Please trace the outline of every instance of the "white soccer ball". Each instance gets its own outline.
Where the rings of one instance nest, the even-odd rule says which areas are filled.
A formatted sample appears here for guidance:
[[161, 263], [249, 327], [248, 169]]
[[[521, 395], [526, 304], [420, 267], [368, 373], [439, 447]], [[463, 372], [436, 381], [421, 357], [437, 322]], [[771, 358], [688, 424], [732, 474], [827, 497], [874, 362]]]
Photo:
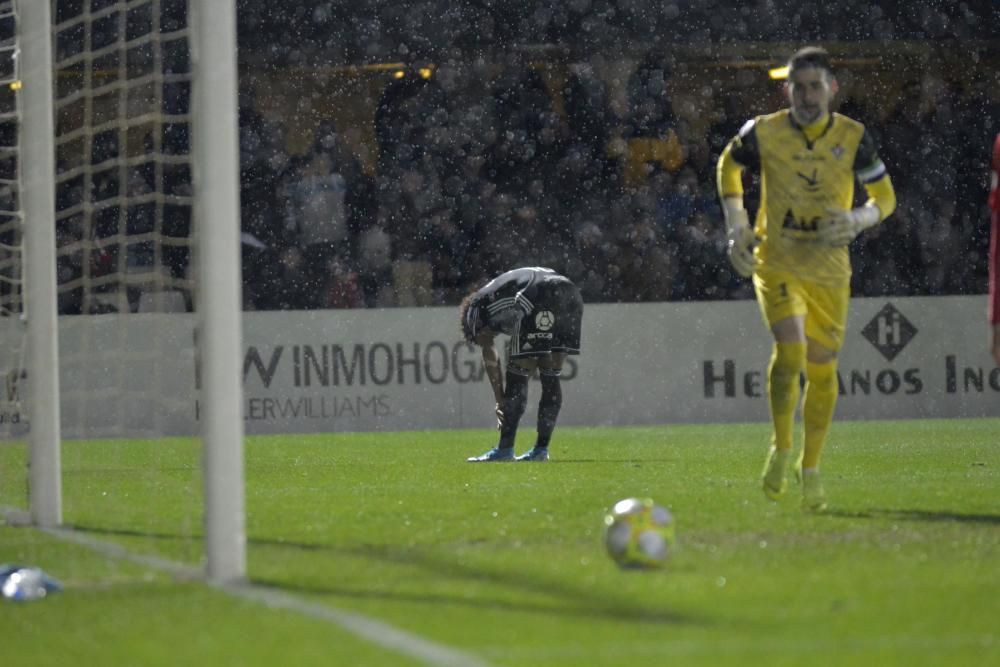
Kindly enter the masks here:
[[605, 517], [605, 543], [608, 553], [619, 566], [626, 568], [649, 568], [662, 567], [672, 554], [675, 544], [675, 531], [673, 517], [669, 510], [657, 504], [651, 498], [628, 498], [617, 502]]

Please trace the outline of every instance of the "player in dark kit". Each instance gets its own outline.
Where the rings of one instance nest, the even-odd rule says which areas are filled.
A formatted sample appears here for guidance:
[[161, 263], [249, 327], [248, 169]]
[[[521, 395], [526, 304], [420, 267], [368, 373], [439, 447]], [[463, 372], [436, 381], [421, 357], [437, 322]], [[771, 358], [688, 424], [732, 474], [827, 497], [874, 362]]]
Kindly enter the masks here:
[[[503, 273], [465, 298], [460, 307], [461, 328], [465, 339], [481, 348], [485, 369], [494, 394], [500, 439], [497, 445], [483, 455], [469, 458], [470, 462], [515, 461], [545, 461], [549, 460], [548, 447], [562, 403], [560, 375], [566, 355], [579, 354], [583, 304], [579, 289], [567, 278], [548, 268], [524, 267]], [[519, 421], [525, 410], [529, 377], [537, 368], [542, 387], [537, 420], [537, 439], [533, 448], [521, 456], [514, 457], [514, 443]], [[500, 359], [495, 344], [497, 334], [508, 334], [506, 372], [501, 372]]]

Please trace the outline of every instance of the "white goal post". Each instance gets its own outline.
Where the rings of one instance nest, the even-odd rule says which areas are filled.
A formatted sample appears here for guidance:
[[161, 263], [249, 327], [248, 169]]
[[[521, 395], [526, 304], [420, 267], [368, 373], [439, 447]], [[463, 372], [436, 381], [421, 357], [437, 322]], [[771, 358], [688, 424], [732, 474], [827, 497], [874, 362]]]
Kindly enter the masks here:
[[[23, 278], [28, 335], [29, 509], [33, 525], [51, 527], [62, 524], [57, 260], [56, 143], [80, 140], [81, 163], [62, 170], [92, 185], [90, 167], [105, 169], [117, 159], [121, 175], [137, 162], [153, 163], [147, 156], [129, 156], [125, 150], [97, 165], [93, 140], [95, 131], [124, 137], [139, 125], [151, 125], [156, 131], [149, 134], [156, 150], [157, 185], [162, 179], [162, 166], [173, 158], [160, 152], [163, 106], [161, 85], [165, 79], [156, 48], [129, 50], [127, 16], [150, 16], [140, 47], [159, 39], [161, 0], [102, 1], [92, 17], [88, 0], [79, 21], [72, 21], [84, 50], [71, 56], [79, 66], [72, 93], [54, 98], [53, 11], [59, 0], [17, 0], [21, 108], [20, 167], [24, 241]], [[236, 583], [246, 578], [241, 346], [242, 334], [235, 0], [188, 0], [186, 43], [191, 55], [191, 145], [194, 225], [191, 267], [196, 292], [192, 297], [197, 317], [201, 386], [206, 576], [214, 583]], [[82, 290], [87, 305], [92, 294], [113, 296], [116, 315], [91, 315], [88, 307], [70, 318], [133, 317], [125, 290], [135, 284], [126, 269], [131, 240], [119, 229], [114, 242], [121, 246], [120, 275], [108, 281], [88, 277], [89, 260], [72, 286]], [[100, 82], [94, 60], [117, 51], [141, 56], [143, 90], [128, 89], [127, 63], [120, 61], [110, 83]], [[72, 204], [69, 214], [88, 221], [95, 211], [109, 210], [125, 221], [130, 193], [122, 187], [104, 200], [95, 202], [86, 186], [79, 204]], [[91, 51], [91, 22], [111, 17], [119, 25], [110, 32], [119, 43]], [[69, 139], [56, 137], [61, 130], [56, 110], [80, 102]], [[92, 234], [76, 240], [72, 251], [88, 261], [95, 244]], [[172, 196], [158, 191], [142, 195], [162, 212]], [[97, 97], [109, 98], [111, 114], [101, 118]], [[132, 116], [131, 100], [138, 100], [142, 116]], [[173, 287], [163, 281], [177, 276], [156, 276], [159, 286]]]
[[242, 389], [242, 303], [239, 208], [238, 79], [235, 0], [192, 0], [190, 21], [195, 35], [193, 47], [193, 130], [196, 227], [198, 231], [198, 278], [199, 346], [205, 414], [202, 419], [207, 573], [211, 581], [226, 582], [246, 577]]
[[54, 527], [62, 523], [59, 396], [59, 370], [55, 259], [54, 130], [50, 4], [46, 1], [21, 0], [18, 44], [20, 48], [22, 159], [21, 170], [21, 189], [23, 213], [23, 244], [24, 314], [27, 320], [29, 389], [28, 412], [31, 426], [29, 437], [29, 508], [33, 523], [42, 527]]

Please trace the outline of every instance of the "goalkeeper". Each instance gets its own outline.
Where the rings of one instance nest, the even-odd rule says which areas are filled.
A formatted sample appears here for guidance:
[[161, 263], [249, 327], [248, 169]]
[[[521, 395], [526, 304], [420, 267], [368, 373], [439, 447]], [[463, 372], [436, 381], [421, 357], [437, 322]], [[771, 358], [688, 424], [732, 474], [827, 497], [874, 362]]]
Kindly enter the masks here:
[[[775, 339], [767, 377], [773, 438], [762, 478], [763, 492], [774, 501], [784, 495], [791, 456], [795, 412], [799, 398], [801, 373], [806, 375], [803, 406], [804, 448], [794, 468], [802, 482], [803, 508], [820, 512], [827, 504], [819, 473], [820, 458], [838, 399], [837, 355], [843, 343], [850, 293], [850, 262], [848, 245], [859, 234], [883, 221], [895, 209], [895, 193], [870, 134], [861, 123], [829, 110], [838, 87], [826, 50], [809, 46], [791, 56], [785, 90], [790, 108], [749, 120], [723, 151], [717, 166], [717, 180], [727, 227], [729, 257], [734, 268], [745, 277], [752, 277], [762, 316]], [[747, 168], [761, 174], [761, 202], [752, 228], [743, 205], [742, 171]], [[864, 185], [869, 198], [865, 204], [853, 209], [855, 178]]]
[[[548, 461], [548, 448], [562, 403], [560, 374], [567, 354], [579, 354], [583, 303], [579, 290], [570, 280], [550, 269], [538, 267], [524, 267], [503, 273], [465, 298], [460, 307], [461, 328], [465, 340], [480, 346], [486, 371], [496, 402], [496, 415], [500, 434], [498, 444], [483, 455], [469, 458], [469, 462], [516, 461]], [[537, 421], [537, 437], [534, 447], [520, 456], [514, 457], [514, 441], [520, 419], [526, 408], [529, 376], [537, 370], [541, 384]], [[502, 333], [508, 335], [506, 370], [501, 372], [500, 358], [495, 345], [495, 337]]]

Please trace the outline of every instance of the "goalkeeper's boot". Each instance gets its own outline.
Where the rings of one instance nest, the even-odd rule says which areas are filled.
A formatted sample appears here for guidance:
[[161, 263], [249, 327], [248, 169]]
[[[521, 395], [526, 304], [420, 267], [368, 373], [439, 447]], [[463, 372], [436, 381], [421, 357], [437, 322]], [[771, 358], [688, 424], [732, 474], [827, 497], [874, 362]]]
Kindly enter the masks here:
[[515, 461], [529, 461], [544, 462], [549, 460], [548, 447], [538, 447], [536, 446], [523, 454], [516, 457]]
[[818, 470], [804, 473], [800, 472], [803, 496], [802, 497], [802, 506], [804, 510], [811, 512], [821, 512], [825, 510], [827, 506], [825, 491]]
[[782, 450], [772, 446], [762, 476], [762, 487], [765, 495], [770, 499], [776, 501], [783, 496], [786, 486], [786, 472], [791, 455], [791, 450]]
[[489, 462], [510, 461], [514, 461], [513, 447], [495, 447], [480, 456], [466, 458], [468, 462]]

